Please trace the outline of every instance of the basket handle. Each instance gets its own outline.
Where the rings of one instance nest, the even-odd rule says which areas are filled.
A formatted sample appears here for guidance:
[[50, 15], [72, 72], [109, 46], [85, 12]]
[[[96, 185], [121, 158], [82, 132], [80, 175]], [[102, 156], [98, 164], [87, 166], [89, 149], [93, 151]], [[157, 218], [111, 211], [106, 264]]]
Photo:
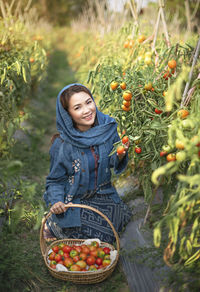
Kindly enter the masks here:
[[[100, 211], [93, 207], [82, 204], [74, 204], [70, 203], [65, 205], [66, 209], [67, 211], [67, 209], [72, 207], [72, 208], [76, 207], [83, 208], [94, 211], [95, 212], [102, 216], [108, 223], [110, 226], [113, 232], [116, 239], [117, 250], [119, 254], [120, 246], [120, 244], [119, 237], [111, 221]], [[47, 247], [46, 241], [45, 241], [43, 233], [45, 224], [47, 220], [52, 214], [51, 210], [42, 220], [42, 224], [40, 230], [40, 245], [41, 251], [43, 256], [45, 256], [45, 252]]]

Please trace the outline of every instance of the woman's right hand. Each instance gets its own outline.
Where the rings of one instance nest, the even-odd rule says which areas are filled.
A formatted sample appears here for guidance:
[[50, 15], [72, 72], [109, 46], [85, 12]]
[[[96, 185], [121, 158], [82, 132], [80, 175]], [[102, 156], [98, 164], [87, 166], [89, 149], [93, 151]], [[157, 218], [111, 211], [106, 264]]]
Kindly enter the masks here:
[[56, 203], [50, 208], [50, 211], [55, 214], [60, 214], [66, 211], [66, 207], [65, 203], [64, 203], [60, 201]]

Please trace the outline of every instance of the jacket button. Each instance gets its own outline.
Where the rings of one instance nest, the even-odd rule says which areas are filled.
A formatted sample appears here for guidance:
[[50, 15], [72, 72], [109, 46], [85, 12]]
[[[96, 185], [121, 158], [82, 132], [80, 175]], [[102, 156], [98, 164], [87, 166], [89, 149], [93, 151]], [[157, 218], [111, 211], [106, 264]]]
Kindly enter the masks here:
[[83, 155], [86, 153], [82, 152], [80, 153]]
[[80, 184], [78, 185], [81, 187], [84, 185]]
[[82, 172], [85, 172], [85, 169], [82, 169]]

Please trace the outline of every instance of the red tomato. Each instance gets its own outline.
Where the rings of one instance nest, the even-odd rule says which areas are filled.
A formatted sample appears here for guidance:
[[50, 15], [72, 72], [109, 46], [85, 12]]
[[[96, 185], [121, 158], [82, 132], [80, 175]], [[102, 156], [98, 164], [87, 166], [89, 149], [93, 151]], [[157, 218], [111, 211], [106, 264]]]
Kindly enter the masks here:
[[143, 150], [139, 147], [135, 147], [135, 152], [138, 154], [140, 154], [142, 151]]
[[128, 136], [124, 136], [122, 139], [122, 143], [124, 144], [128, 142], [129, 140]]
[[87, 256], [87, 254], [82, 252], [81, 252], [79, 256], [80, 258], [80, 260], [86, 260]]
[[105, 268], [103, 267], [105, 266], [101, 265], [96, 268], [99, 269]]
[[51, 249], [56, 253], [58, 253], [59, 249], [59, 247], [57, 246], [55, 246]]
[[51, 261], [54, 260], [56, 253], [55, 252], [51, 252], [49, 256], [49, 260]]
[[64, 265], [64, 261], [62, 260], [57, 263], [60, 264]]
[[156, 114], [161, 114], [163, 111], [156, 108], [154, 109], [156, 110], [154, 110]]
[[82, 246], [82, 253], [89, 254], [90, 252], [90, 251], [89, 247], [85, 245], [86, 246]]
[[60, 254], [56, 254], [55, 257], [55, 261], [58, 262], [61, 260], [62, 260], [62, 256]]
[[65, 258], [69, 258], [70, 257], [69, 253], [64, 253], [63, 256]]
[[98, 256], [98, 251], [96, 250], [92, 251], [91, 250], [90, 255], [96, 257]]
[[73, 260], [75, 263], [79, 261], [80, 259], [81, 258], [77, 255], [78, 256], [74, 256], [73, 259]]
[[63, 248], [64, 253], [70, 253], [70, 252], [72, 248], [71, 246], [67, 245], [66, 244]]
[[82, 247], [80, 246], [74, 246], [74, 248], [79, 254], [82, 250]]
[[110, 254], [110, 248], [106, 247], [104, 247], [103, 250], [105, 253], [106, 254]]
[[100, 258], [98, 257], [95, 262], [98, 266], [101, 266], [103, 261], [102, 258]]
[[94, 265], [95, 261], [96, 260], [94, 256], [89, 256], [86, 261], [89, 266]]
[[162, 157], [166, 155], [168, 153], [165, 151], [161, 151], [160, 153], [160, 157]]

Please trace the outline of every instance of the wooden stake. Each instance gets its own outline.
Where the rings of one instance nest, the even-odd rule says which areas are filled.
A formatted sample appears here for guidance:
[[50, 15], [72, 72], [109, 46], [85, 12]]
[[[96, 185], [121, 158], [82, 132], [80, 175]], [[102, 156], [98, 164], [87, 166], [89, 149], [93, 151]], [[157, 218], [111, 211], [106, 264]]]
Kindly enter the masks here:
[[200, 37], [199, 39], [195, 50], [195, 54], [194, 56], [192, 65], [189, 75], [188, 82], [186, 84], [182, 98], [181, 107], [181, 108], [184, 107], [185, 103], [185, 101], [189, 88], [190, 83], [192, 78], [193, 71], [197, 61], [199, 55], [200, 49]]

